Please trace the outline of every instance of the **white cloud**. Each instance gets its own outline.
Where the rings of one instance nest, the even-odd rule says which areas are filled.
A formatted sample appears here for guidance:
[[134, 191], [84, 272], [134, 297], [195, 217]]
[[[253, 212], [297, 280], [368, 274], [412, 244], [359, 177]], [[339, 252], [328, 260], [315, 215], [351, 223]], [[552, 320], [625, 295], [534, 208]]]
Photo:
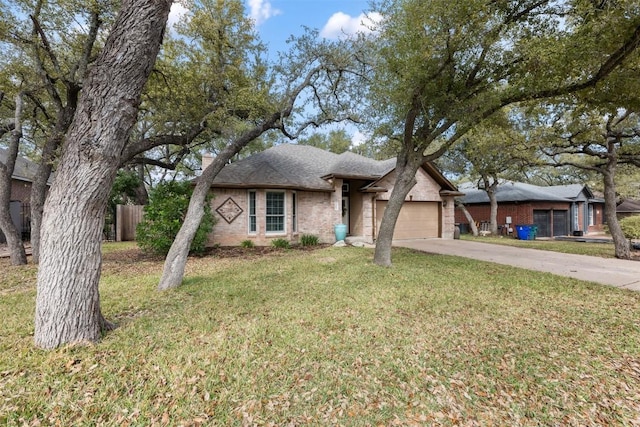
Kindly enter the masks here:
[[271, 4], [268, 0], [247, 0], [250, 11], [250, 16], [255, 22], [257, 26], [261, 24], [270, 18], [274, 16], [280, 15], [282, 13], [279, 9], [274, 9]]
[[352, 147], [356, 147], [365, 143], [369, 139], [369, 135], [363, 133], [358, 130], [356, 130], [352, 136], [351, 141], [351, 143]]
[[183, 16], [188, 12], [188, 9], [183, 6], [179, 3], [173, 3], [171, 7], [169, 16], [168, 20], [168, 24], [169, 28], [173, 28], [173, 27], [180, 19]]
[[382, 17], [379, 13], [374, 12], [367, 14], [363, 13], [356, 17], [351, 16], [342, 12], [337, 12], [331, 16], [319, 34], [323, 37], [331, 39], [335, 39], [359, 33], [368, 33], [372, 32], [372, 27], [377, 23], [381, 21]]

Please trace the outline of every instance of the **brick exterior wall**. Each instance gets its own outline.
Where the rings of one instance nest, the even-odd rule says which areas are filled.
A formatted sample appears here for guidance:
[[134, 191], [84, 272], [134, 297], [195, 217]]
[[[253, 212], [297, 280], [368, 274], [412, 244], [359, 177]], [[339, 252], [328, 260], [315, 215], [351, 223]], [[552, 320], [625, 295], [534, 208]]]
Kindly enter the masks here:
[[[245, 240], [252, 240], [257, 246], [268, 246], [274, 238], [283, 238], [293, 243], [298, 242], [301, 234], [311, 234], [319, 237], [321, 243], [335, 243], [334, 225], [342, 223], [342, 179], [333, 179], [334, 192], [319, 192], [284, 190], [255, 189], [256, 195], [256, 208], [257, 232], [249, 235], [249, 189], [213, 188], [215, 197], [211, 203], [212, 212], [217, 221], [208, 241], [208, 245], [236, 246]], [[349, 181], [349, 235], [363, 237], [366, 242], [373, 242], [378, 225], [376, 223], [375, 200], [388, 200], [397, 175], [393, 172], [376, 184], [389, 189], [385, 193], [363, 193], [358, 191], [367, 182], [359, 180]], [[408, 195], [406, 201], [428, 201], [438, 203], [441, 207], [441, 222], [442, 238], [453, 238], [455, 219], [453, 197], [440, 197], [440, 186], [421, 168], [417, 176], [417, 184]], [[281, 233], [265, 233], [266, 191], [283, 191], [285, 195], [285, 231]], [[221, 205], [230, 198], [243, 210], [230, 224], [215, 210]], [[293, 231], [292, 201], [294, 192], [297, 199], [297, 231]]]
[[[298, 242], [301, 234], [312, 234], [318, 236], [322, 243], [335, 243], [335, 238], [333, 226], [341, 221], [341, 207], [336, 201], [335, 193], [280, 190], [256, 189], [256, 208], [257, 232], [249, 234], [249, 189], [214, 189], [215, 198], [211, 201], [211, 207], [216, 223], [208, 241], [209, 245], [236, 246], [245, 240], [252, 240], [257, 246], [269, 246], [274, 239], [283, 238], [293, 243]], [[285, 195], [285, 231], [281, 233], [266, 233], [266, 191], [283, 191]], [[230, 224], [220, 215], [215, 210], [230, 197], [243, 211]], [[293, 192], [297, 196], [297, 231], [293, 230], [293, 215], [292, 208]]]
[[[576, 228], [574, 222], [574, 218], [571, 211], [571, 203], [545, 202], [498, 203], [497, 221], [499, 225], [505, 225], [507, 216], [512, 217], [512, 226], [520, 224], [531, 224], [534, 222], [533, 217], [533, 210], [556, 210], [569, 211], [569, 218], [570, 230], [580, 230], [590, 233], [602, 232], [604, 229], [603, 223], [604, 215], [603, 205], [598, 203], [594, 204], [594, 226], [589, 226], [584, 231], [585, 217], [585, 206], [583, 202], [577, 202], [578, 216], [578, 227]], [[490, 221], [490, 207], [488, 203], [482, 204], [466, 205], [467, 209], [477, 223]], [[469, 223], [460, 209], [455, 209], [455, 223], [467, 224]]]

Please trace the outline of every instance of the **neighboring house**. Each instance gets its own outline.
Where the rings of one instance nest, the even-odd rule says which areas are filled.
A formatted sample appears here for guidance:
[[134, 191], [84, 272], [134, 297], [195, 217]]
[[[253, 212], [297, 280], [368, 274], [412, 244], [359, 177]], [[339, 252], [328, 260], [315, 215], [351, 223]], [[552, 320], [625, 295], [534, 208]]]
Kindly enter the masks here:
[[[498, 186], [496, 193], [498, 204], [497, 221], [502, 230], [503, 234], [516, 225], [526, 225], [535, 224], [538, 230], [537, 237], [547, 237], [571, 235], [580, 235], [604, 231], [604, 200], [596, 197], [586, 185], [578, 184], [554, 186], [538, 186], [529, 184], [513, 182], [507, 182]], [[484, 190], [463, 188], [465, 196], [460, 198], [467, 208], [474, 219], [478, 223], [490, 221], [490, 208], [488, 195]], [[456, 209], [456, 223], [466, 224], [467, 220], [459, 209]]]
[[[39, 166], [35, 163], [23, 157], [17, 157], [14, 170], [11, 181], [10, 212], [14, 223], [21, 232], [23, 239], [28, 240], [30, 233], [30, 195], [32, 182]], [[0, 162], [6, 164], [7, 158], [7, 150], [0, 147]], [[0, 231], [0, 243], [4, 243], [6, 240], [4, 235]]]
[[640, 215], [640, 200], [626, 199], [616, 207], [616, 212], [618, 219], [621, 219], [629, 216]]
[[[395, 159], [377, 161], [349, 152], [338, 155], [315, 147], [290, 144], [282, 144], [225, 166], [213, 182], [212, 189], [215, 197], [211, 204], [217, 222], [210, 238], [210, 243], [228, 246], [237, 245], [246, 240], [251, 240], [257, 245], [269, 245], [273, 238], [282, 238], [296, 243], [303, 234], [315, 235], [324, 243], [335, 242], [334, 225], [345, 224], [349, 235], [367, 242], [375, 241], [383, 213], [396, 179]], [[462, 194], [429, 162], [421, 167], [416, 176], [417, 183], [407, 197], [396, 225], [394, 239], [418, 238], [452, 238], [454, 233], [454, 197]], [[203, 168], [212, 160], [204, 157]]]

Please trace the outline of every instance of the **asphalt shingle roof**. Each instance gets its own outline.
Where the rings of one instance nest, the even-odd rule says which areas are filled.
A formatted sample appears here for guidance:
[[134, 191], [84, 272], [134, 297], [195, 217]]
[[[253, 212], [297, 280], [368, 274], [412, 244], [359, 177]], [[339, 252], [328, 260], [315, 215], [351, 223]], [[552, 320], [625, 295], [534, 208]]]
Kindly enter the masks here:
[[640, 200], [634, 200], [628, 199], [626, 200], [625, 200], [617, 206], [616, 211], [616, 212], [621, 213], [640, 213]]
[[367, 158], [351, 152], [346, 152], [338, 155], [315, 147], [295, 144], [281, 144], [224, 167], [215, 179], [213, 187], [263, 187], [302, 188], [306, 189], [332, 191], [334, 186], [322, 177], [333, 176], [338, 176], [367, 179], [375, 179], [380, 178], [394, 169], [396, 161], [392, 159], [381, 161]]
[[[38, 168], [37, 164], [25, 158], [18, 156], [16, 160], [14, 171], [12, 175], [12, 178], [23, 181], [33, 182]], [[3, 148], [0, 148], [0, 162], [6, 165], [7, 159], [7, 149]]]
[[[504, 202], [544, 201], [570, 202], [581, 193], [584, 186], [579, 184], [571, 185], [553, 186], [543, 187], [530, 184], [513, 182], [508, 182], [498, 186], [496, 193], [497, 203]], [[462, 189], [466, 195], [460, 199], [466, 204], [489, 203], [489, 198], [486, 192], [483, 190], [468, 188]]]

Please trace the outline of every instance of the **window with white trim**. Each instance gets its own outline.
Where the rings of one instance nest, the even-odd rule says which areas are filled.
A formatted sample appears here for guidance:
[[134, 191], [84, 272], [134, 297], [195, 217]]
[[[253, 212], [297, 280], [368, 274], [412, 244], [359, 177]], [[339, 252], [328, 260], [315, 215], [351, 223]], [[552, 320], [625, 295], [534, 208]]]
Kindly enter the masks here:
[[595, 225], [594, 213], [594, 209], [593, 205], [589, 204], [588, 209], [589, 225], [591, 226]]
[[249, 209], [248, 220], [248, 231], [251, 235], [257, 233], [257, 227], [256, 204], [256, 191], [248, 191], [248, 203]]
[[285, 192], [266, 191], [266, 226], [265, 231], [268, 233], [280, 233], [285, 232]]
[[291, 208], [292, 212], [292, 229], [293, 233], [298, 231], [297, 226], [297, 197], [296, 192], [292, 192], [292, 204]]

